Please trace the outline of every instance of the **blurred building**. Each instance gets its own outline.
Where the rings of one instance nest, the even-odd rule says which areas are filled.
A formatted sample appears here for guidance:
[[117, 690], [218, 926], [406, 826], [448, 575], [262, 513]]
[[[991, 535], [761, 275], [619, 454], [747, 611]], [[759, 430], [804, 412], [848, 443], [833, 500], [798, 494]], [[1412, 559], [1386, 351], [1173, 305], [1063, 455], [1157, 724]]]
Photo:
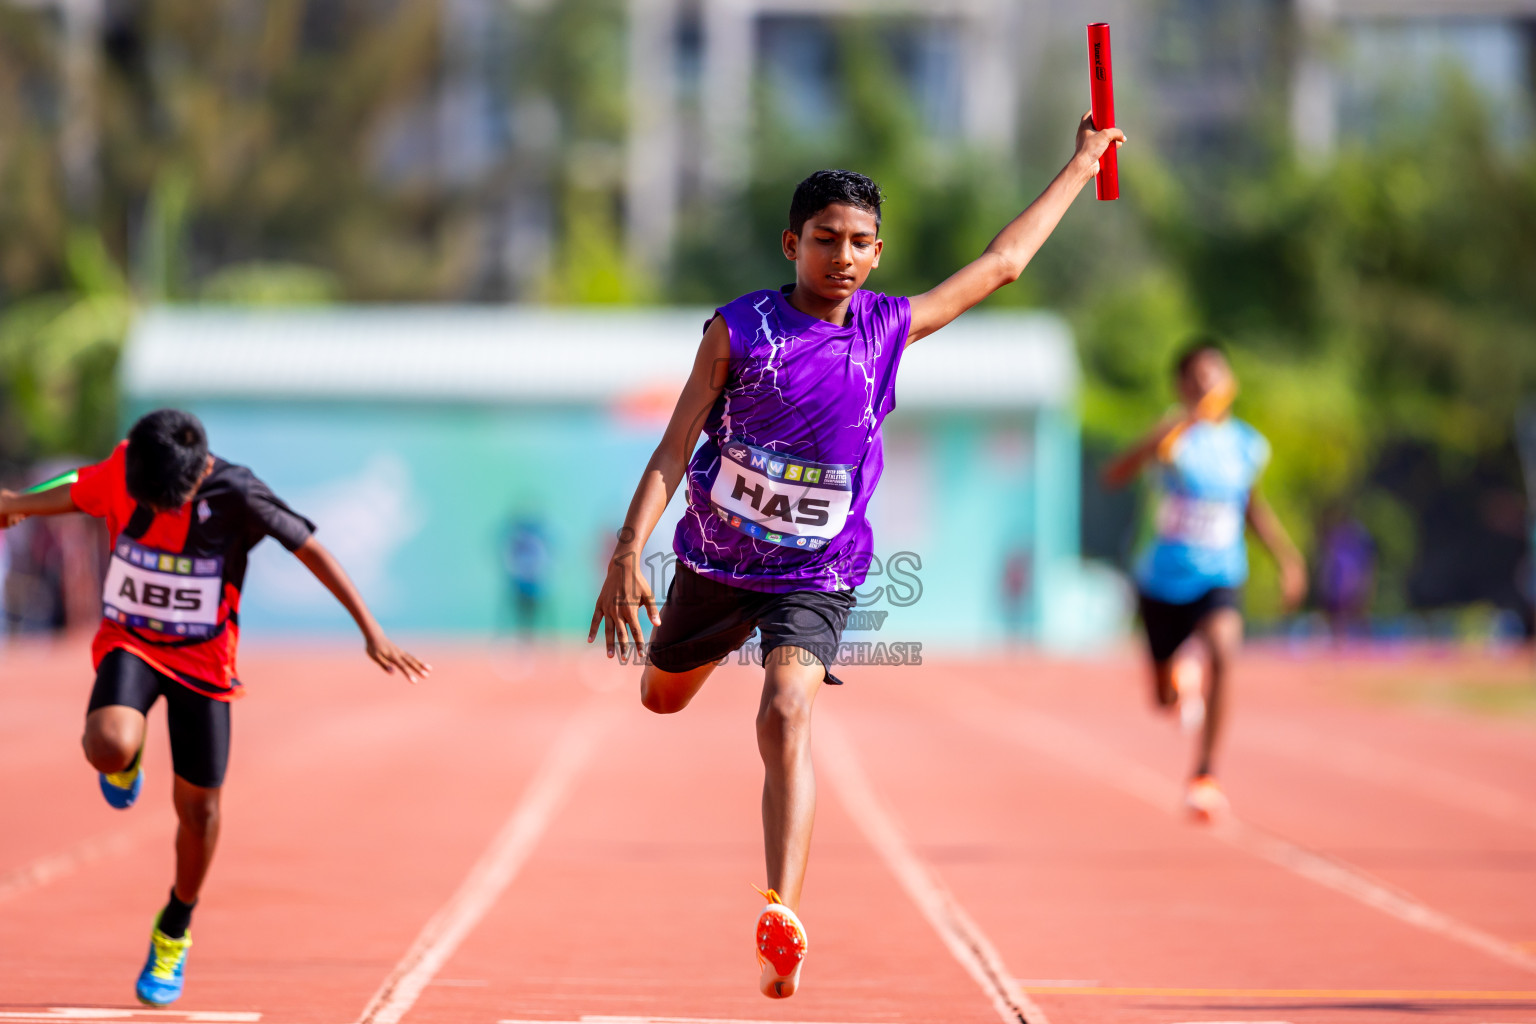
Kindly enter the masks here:
[[[1073, 0], [622, 0], [559, 4], [544, 0], [446, 0], [435, 8], [436, 24], [413, 29], [436, 51], [432, 73], [378, 90], [386, 116], [372, 143], [370, 172], [382, 183], [449, 212], [473, 211], [455, 286], [462, 299], [529, 298], [545, 289], [567, 234], [572, 196], [616, 223], [638, 280], [663, 281], [681, 214], [717, 203], [744, 187], [753, 174], [765, 116], [809, 141], [837, 129], [849, 49], [878, 50], [890, 72], [889, 90], [910, 105], [916, 126], [937, 146], [1001, 155], [1014, 162], [1055, 159], [1064, 128], [1087, 104], [1083, 25], [1092, 18], [1114, 26], [1120, 120], [1172, 161], [1198, 162], [1212, 152], [1237, 154], [1256, 139], [1255, 123], [1286, 123], [1303, 152], [1326, 156], [1342, 135], [1368, 134], [1373, 123], [1431, 99], [1442, 71], [1464, 75], [1491, 103], [1507, 135], [1530, 131], [1536, 0], [1105, 0], [1086, 6]], [[52, 83], [28, 81], [30, 100], [57, 120], [60, 164], [77, 207], [88, 208], [98, 174], [98, 79], [109, 71], [141, 91], [144, 104], [167, 103], [183, 40], [162, 40], [149, 4], [88, 0], [0, 0], [56, 22], [57, 73]], [[386, 26], [403, 5], [310, 2], [295, 23], [274, 26], [276, 36], [297, 35], [295, 53], [329, 60], [361, 26]], [[272, 17], [260, 0], [235, 0], [222, 30]], [[227, 263], [230, 253], [190, 254], [189, 263]]]
[[1329, 155], [1342, 134], [1370, 134], [1374, 125], [1388, 118], [1426, 112], [1446, 74], [1459, 76], [1475, 88], [1490, 107], [1501, 131], [1520, 139], [1530, 136], [1536, 89], [1536, 0], [1293, 0], [1295, 33], [1290, 117], [1293, 137], [1301, 150], [1315, 158]]
[[743, 188], [750, 177], [758, 114], [766, 104], [800, 132], [812, 136], [836, 129], [842, 105], [836, 33], [849, 31], [886, 50], [897, 76], [889, 88], [906, 92], [927, 133], [955, 142], [1006, 151], [1013, 141], [1021, 78], [1032, 62], [1015, 47], [1040, 7], [1009, 0], [839, 0], [833, 3], [773, 0], [628, 0], [630, 133], [625, 181], [627, 228], [631, 259], [652, 266], [667, 259], [680, 205], [699, 196], [717, 198]]
[[[488, 635], [505, 615], [507, 509], [540, 522], [540, 626], [566, 636], [584, 635], [613, 536], [692, 362], [706, 310], [615, 309], [598, 311], [421, 307], [280, 312], [158, 309], [140, 318], [121, 365], [126, 417], [171, 403], [202, 417], [216, 453], [251, 466], [296, 508], [313, 519], [383, 620], [400, 628]], [[1079, 443], [1074, 404], [1078, 377], [1070, 334], [1060, 319], [1044, 314], [972, 314], [905, 355], [894, 412], [885, 426], [887, 470], [871, 507], [878, 557], [860, 603], [870, 614], [849, 640], [901, 640], [946, 647], [998, 644], [1012, 630], [1067, 646], [1094, 642], [1120, 627], [1120, 595], [1113, 580], [1084, 570], [1078, 559]], [[259, 548], [241, 615], [254, 631], [349, 629], [345, 614], [300, 565], [273, 544]], [[659, 591], [670, 578], [671, 530], [682, 510], [677, 499], [653, 539], [645, 561]], [[1031, 571], [1007, 603], [999, 599], [1010, 560], [1026, 559]]]
[[924, 130], [940, 145], [1011, 154], [1030, 125], [1049, 120], [1055, 133], [1087, 104], [1084, 27], [1086, 20], [1109, 20], [1114, 30], [1120, 122], [1141, 130], [1174, 163], [1197, 161], [1220, 149], [1236, 155], [1255, 138], [1254, 124], [1276, 113], [1288, 117], [1297, 147], [1314, 157], [1330, 152], [1342, 132], [1365, 133], [1395, 109], [1429, 103], [1443, 72], [1462, 74], [1493, 104], [1510, 133], [1528, 132], [1536, 77], [1536, 0], [1105, 0], [1088, 7], [1064, 0], [629, 0], [629, 136], [624, 191], [630, 256], [638, 265], [655, 266], [668, 256], [679, 208], [744, 187], [753, 165], [754, 137], [764, 115], [776, 114], [809, 138], [836, 127], [840, 106], [837, 34], [855, 32], [863, 43], [884, 48], [895, 76], [889, 87], [907, 94]]

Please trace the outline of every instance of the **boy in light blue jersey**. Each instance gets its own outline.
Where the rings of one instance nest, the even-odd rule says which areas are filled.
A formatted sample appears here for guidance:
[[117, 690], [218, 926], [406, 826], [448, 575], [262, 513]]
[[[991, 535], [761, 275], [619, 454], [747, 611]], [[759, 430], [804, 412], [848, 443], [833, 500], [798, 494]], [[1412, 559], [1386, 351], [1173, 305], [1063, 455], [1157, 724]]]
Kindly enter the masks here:
[[1270, 444], [1257, 430], [1228, 413], [1237, 383], [1224, 353], [1215, 342], [1202, 339], [1187, 347], [1175, 366], [1181, 409], [1106, 467], [1105, 482], [1112, 487], [1129, 483], [1146, 464], [1153, 463], [1157, 496], [1153, 535], [1135, 566], [1140, 612], [1154, 666], [1155, 698], [1160, 708], [1178, 707], [1187, 729], [1201, 729], [1197, 763], [1185, 801], [1194, 816], [1206, 821], [1225, 810], [1228, 803], [1213, 775], [1212, 754], [1222, 722], [1230, 668], [1243, 634], [1238, 592], [1249, 575], [1244, 527], [1250, 525], [1280, 565], [1283, 594], [1288, 608], [1299, 604], [1306, 591], [1305, 564], [1271, 508], [1257, 491], [1257, 482], [1270, 458]]

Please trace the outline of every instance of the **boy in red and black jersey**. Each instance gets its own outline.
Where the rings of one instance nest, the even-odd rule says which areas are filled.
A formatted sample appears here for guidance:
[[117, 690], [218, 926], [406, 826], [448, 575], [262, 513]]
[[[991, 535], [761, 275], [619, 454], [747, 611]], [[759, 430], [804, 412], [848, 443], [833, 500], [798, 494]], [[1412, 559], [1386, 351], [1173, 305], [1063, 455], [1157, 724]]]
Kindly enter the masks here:
[[114, 649], [129, 652], [150, 667], [205, 696], [227, 701], [242, 695], [236, 671], [240, 597], [250, 549], [269, 535], [296, 554], [311, 540], [315, 525], [282, 502], [248, 469], [210, 455], [193, 499], [162, 513], [130, 496], [127, 484], [127, 441], [100, 464], [83, 468], [68, 493], [75, 509], [105, 520], [113, 545], [107, 584], [103, 591], [104, 617], [92, 647], [97, 664]]
[[101, 773], [101, 791], [112, 806], [131, 807], [143, 786], [142, 756], [147, 712], [160, 696], [166, 699], [174, 772], [174, 801], [178, 817], [176, 882], [153, 930], [149, 957], [136, 988], [141, 1002], [165, 1006], [181, 995], [191, 913], [216, 846], [219, 821], [219, 799], [229, 752], [231, 702], [243, 694], [236, 668], [240, 598], [250, 549], [271, 535], [297, 556], [349, 611], [366, 639], [368, 654], [387, 672], [399, 671], [412, 681], [426, 676], [430, 668], [388, 640], [338, 563], [314, 537], [314, 524], [288, 507], [250, 470], [209, 455], [204, 427], [190, 413], [161, 409], [142, 418], [105, 461], [80, 470], [74, 483], [27, 495], [0, 491], [0, 528], [30, 516], [80, 511], [105, 519], [113, 546], [103, 591], [103, 620], [91, 649], [97, 675], [88, 708], [83, 744], [88, 761]]

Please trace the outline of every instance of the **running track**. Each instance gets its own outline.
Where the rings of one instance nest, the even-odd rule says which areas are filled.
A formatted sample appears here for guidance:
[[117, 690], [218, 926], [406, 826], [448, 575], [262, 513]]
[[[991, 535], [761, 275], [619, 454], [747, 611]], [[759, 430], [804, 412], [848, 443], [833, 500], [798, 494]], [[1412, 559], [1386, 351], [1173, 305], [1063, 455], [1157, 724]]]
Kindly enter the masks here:
[[[170, 874], [169, 765], [159, 713], [152, 728], [145, 799], [127, 814], [105, 807], [75, 744], [88, 685], [81, 643], [0, 651], [0, 1024], [77, 1019], [259, 1024], [727, 1021], [902, 1022], [1386, 1022], [1536, 1023], [1536, 723], [1365, 702], [1350, 679], [1394, 669], [1254, 654], [1245, 661], [1224, 774], [1240, 820], [1224, 830], [1193, 827], [1176, 812], [1188, 741], [1147, 710], [1139, 669], [1129, 658], [1082, 664], [1024, 661], [846, 670], [849, 686], [821, 694], [816, 739], [822, 805], [803, 910], [813, 944], [801, 995], [782, 1004], [759, 997], [750, 937], [760, 875], [754, 669], [726, 667], [682, 716], [651, 717], [635, 701], [634, 672], [587, 652], [425, 648], [438, 673], [416, 689], [382, 676], [352, 650], [251, 647], [242, 666], [252, 694], [238, 707], [222, 849], [194, 927], [189, 993], [172, 1015], [134, 1011], [130, 987]], [[1506, 663], [1465, 670], [1512, 677], [1525, 669]]]

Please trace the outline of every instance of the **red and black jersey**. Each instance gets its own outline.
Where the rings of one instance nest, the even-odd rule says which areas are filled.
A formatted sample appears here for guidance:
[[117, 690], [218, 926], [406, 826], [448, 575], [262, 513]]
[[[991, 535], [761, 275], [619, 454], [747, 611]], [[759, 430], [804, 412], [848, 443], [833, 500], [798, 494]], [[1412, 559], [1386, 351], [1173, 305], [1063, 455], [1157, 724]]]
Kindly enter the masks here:
[[158, 513], [129, 496], [126, 485], [126, 442], [122, 442], [104, 462], [81, 469], [69, 493], [79, 510], [106, 520], [112, 548], [103, 594], [103, 620], [92, 647], [96, 665], [112, 649], [125, 649], [195, 691], [222, 700], [233, 700], [244, 692], [236, 676], [240, 597], [250, 550], [269, 535], [294, 552], [314, 533], [314, 524], [288, 507], [250, 469], [215, 458], [214, 468], [190, 500], [174, 512]]

